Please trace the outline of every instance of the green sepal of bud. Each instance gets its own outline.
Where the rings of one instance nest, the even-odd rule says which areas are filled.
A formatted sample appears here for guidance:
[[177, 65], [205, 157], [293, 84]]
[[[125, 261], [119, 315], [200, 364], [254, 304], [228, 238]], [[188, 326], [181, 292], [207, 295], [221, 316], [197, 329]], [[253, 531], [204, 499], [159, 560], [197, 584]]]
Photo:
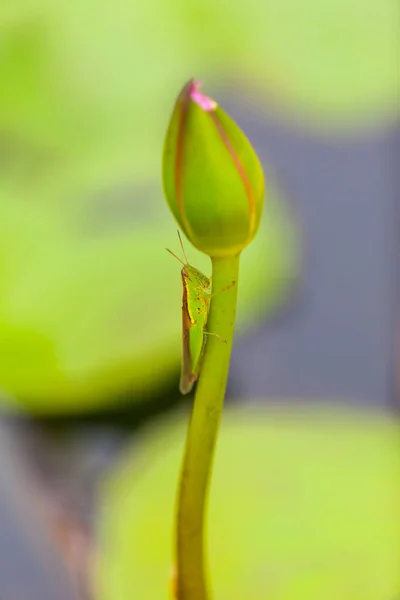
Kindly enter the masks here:
[[184, 87], [177, 99], [170, 121], [166, 137], [163, 156], [163, 176], [164, 192], [170, 208], [183, 232], [195, 247], [212, 257], [221, 257], [237, 254], [252, 241], [259, 227], [264, 201], [264, 178], [263, 171], [256, 153], [245, 135], [235, 122], [218, 106], [216, 102], [199, 91], [199, 84], [190, 80]]

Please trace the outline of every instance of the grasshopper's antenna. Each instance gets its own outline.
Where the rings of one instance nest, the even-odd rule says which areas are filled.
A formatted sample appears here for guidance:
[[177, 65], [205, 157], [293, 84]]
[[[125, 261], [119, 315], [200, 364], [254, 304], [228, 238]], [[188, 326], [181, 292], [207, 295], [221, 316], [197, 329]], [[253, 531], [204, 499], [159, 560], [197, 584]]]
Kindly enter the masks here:
[[177, 232], [184, 257], [186, 261], [186, 264], [190, 264], [187, 258], [183, 243], [181, 237], [179, 230], [177, 230]]
[[185, 266], [186, 266], [184, 262], [175, 254], [170, 250], [171, 249], [166, 248], [167, 251], [182, 264]]

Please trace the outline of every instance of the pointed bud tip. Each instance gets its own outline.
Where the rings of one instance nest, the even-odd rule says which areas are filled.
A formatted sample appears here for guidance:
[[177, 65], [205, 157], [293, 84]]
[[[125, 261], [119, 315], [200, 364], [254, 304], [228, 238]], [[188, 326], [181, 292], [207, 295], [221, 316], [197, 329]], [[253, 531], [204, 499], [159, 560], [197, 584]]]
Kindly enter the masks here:
[[211, 98], [201, 93], [200, 88], [202, 86], [202, 82], [196, 81], [192, 79], [189, 83], [189, 95], [192, 101], [199, 105], [202, 110], [207, 111], [214, 111], [217, 107], [217, 103]]

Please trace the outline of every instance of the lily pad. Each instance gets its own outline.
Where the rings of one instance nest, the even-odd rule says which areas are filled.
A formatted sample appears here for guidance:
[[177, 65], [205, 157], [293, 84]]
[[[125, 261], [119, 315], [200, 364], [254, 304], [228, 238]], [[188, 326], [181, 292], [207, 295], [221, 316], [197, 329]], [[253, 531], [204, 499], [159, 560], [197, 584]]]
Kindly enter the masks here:
[[1, 35], [0, 74], [3, 83], [0, 101], [0, 126], [33, 140], [41, 139], [60, 148], [69, 150], [95, 142], [114, 154], [129, 146], [140, 145], [143, 160], [157, 139], [169, 112], [168, 101], [190, 76], [205, 78], [223, 87], [228, 79], [235, 79], [242, 90], [262, 106], [272, 101], [281, 111], [328, 127], [386, 120], [398, 113], [399, 71], [397, 61], [397, 0], [324, 0], [249, 1], [245, 3], [170, 0], [138, 5], [122, 0], [117, 7], [103, 0], [96, 3], [96, 17], [78, 1], [42, 0], [28, 1], [3, 0], [0, 10], [0, 31]]
[[[70, 215], [41, 210], [15, 198], [13, 203], [0, 198], [0, 263], [2, 271], [0, 305], [0, 387], [8, 398], [4, 402], [10, 409], [16, 404], [35, 412], [62, 413], [91, 410], [111, 404], [118, 397], [129, 392], [133, 400], [139, 401], [146, 395], [159, 393], [178, 371], [181, 351], [181, 293], [180, 266], [165, 250], [166, 246], [180, 252], [175, 228], [160, 191], [134, 190], [132, 194], [110, 196], [92, 203], [89, 195], [83, 198], [79, 210], [75, 206]], [[240, 291], [240, 324], [249, 324], [262, 313], [268, 313], [280, 304], [295, 276], [298, 257], [294, 244], [295, 230], [282, 203], [269, 197], [263, 229], [254, 244], [244, 252]], [[209, 259], [188, 247], [187, 252], [191, 263], [210, 273]]]
[[[280, 403], [266, 408], [243, 408], [226, 411], [218, 444], [210, 501], [209, 528], [210, 563], [215, 599], [220, 600], [391, 600], [400, 594], [400, 577], [398, 567], [400, 548], [398, 501], [400, 489], [399, 423], [383, 414], [336, 407], [298, 404], [296, 408]], [[93, 579], [96, 600], [144, 600], [167, 599], [170, 572], [175, 492], [188, 417], [179, 414], [149, 430], [108, 476], [101, 489], [101, 503], [98, 519], [98, 551], [94, 565]]]
[[256, 0], [251, 0], [244, 5], [238, 4], [233, 9], [242, 19], [242, 26], [250, 31], [238, 68], [244, 73], [249, 97], [254, 101], [262, 104], [267, 99], [285, 117], [289, 116], [307, 124], [322, 126], [326, 129], [348, 128], [374, 125], [393, 119], [398, 113], [400, 75], [397, 56], [398, 34], [395, 26], [398, 7], [396, 0], [370, 0], [367, 4], [362, 0], [307, 0], [300, 2], [293, 0], [277, 0], [261, 3]]
[[[160, 165], [162, 143], [172, 104], [177, 91], [196, 65], [203, 68], [207, 62], [197, 50], [197, 63], [182, 51], [184, 37], [172, 36], [164, 26], [160, 34], [150, 38], [147, 32], [153, 27], [153, 15], [144, 4], [136, 8], [122, 1], [121, 10], [101, 1], [96, 7], [96, 19], [75, 0], [70, 3], [39, 0], [29, 3], [4, 1], [0, 9], [0, 78], [4, 83], [0, 99], [0, 384], [3, 405], [12, 410], [17, 406], [38, 413], [59, 414], [100, 409], [114, 403], [118, 397], [129, 395], [136, 402], [151, 394], [162, 394], [163, 387], [180, 368], [180, 287], [179, 268], [164, 250], [165, 246], [178, 248], [174, 222], [162, 197]], [[244, 254], [241, 285], [241, 323], [249, 322], [278, 306], [297, 273], [296, 229], [286, 207], [269, 185], [265, 222], [256, 243]], [[193, 264], [209, 273], [210, 261], [187, 248]], [[172, 19], [162, 2], [157, 14]], [[143, 54], [150, 66], [142, 69]], [[184, 18], [178, 25], [183, 36]]]

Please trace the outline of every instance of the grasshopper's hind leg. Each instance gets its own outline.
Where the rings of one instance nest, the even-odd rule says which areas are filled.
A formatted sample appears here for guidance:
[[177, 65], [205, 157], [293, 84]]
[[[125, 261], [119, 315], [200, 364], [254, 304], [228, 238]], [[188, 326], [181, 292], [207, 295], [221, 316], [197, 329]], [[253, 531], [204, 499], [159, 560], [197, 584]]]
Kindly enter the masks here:
[[[220, 293], [228, 290], [236, 285], [236, 281], [233, 281], [232, 283], [211, 294], [209, 297], [210, 300], [218, 294]], [[211, 279], [210, 280], [211, 282]]]
[[218, 334], [206, 331], [203, 331], [204, 336], [205, 335], [214, 336], [222, 343], [227, 343], [227, 341]]

